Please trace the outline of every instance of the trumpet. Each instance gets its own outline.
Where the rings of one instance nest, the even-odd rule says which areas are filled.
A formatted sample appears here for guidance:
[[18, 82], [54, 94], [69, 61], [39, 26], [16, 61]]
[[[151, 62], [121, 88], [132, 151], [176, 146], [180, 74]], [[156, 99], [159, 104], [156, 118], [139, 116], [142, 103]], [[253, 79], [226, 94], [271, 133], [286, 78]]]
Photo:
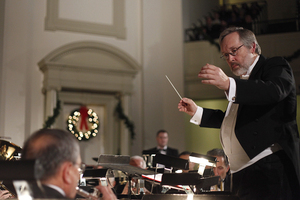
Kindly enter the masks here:
[[94, 188], [93, 187], [93, 191], [94, 192], [90, 193], [78, 187], [76, 187], [77, 194], [85, 198], [90, 199], [94, 198], [98, 199], [100, 195], [100, 191], [98, 189]]

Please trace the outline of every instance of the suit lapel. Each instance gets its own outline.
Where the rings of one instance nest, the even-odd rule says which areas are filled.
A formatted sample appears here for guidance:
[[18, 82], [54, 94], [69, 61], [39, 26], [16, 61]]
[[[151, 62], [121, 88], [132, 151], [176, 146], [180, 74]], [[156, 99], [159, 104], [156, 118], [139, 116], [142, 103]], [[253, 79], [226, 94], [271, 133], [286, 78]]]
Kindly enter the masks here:
[[260, 55], [258, 62], [257, 62], [252, 71], [249, 77], [250, 80], [253, 80], [255, 78], [257, 73], [261, 67], [262, 67], [264, 62], [265, 62], [266, 58], [262, 55]]

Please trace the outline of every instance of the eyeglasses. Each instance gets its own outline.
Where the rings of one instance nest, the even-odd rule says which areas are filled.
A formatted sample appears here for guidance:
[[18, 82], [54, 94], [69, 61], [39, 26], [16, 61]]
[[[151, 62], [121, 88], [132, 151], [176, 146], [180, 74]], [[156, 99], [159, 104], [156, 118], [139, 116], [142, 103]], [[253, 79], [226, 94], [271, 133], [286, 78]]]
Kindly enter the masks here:
[[79, 163], [81, 164], [75, 163], [74, 166], [78, 165], [78, 172], [81, 174], [83, 174], [85, 170], [86, 167], [84, 163]]
[[243, 44], [237, 48], [232, 50], [232, 52], [228, 53], [226, 53], [222, 54], [220, 58], [225, 59], [223, 60], [227, 60], [229, 57], [229, 55], [234, 56], [236, 56], [238, 52], [238, 50], [245, 44]]

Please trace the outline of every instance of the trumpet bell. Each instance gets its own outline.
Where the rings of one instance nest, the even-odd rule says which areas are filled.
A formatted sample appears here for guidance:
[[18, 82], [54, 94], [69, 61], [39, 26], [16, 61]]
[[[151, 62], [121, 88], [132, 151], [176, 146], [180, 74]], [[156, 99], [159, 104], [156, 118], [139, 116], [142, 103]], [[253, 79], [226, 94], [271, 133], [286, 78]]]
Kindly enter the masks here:
[[15, 144], [5, 140], [1, 140], [0, 138], [0, 160], [17, 160], [19, 155], [21, 155], [22, 149], [18, 146]]

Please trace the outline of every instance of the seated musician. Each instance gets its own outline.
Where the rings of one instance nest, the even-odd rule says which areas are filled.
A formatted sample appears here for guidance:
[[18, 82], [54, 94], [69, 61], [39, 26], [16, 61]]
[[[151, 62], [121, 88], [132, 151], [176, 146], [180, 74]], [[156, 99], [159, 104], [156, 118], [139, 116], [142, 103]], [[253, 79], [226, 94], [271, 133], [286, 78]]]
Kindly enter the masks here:
[[[142, 157], [138, 156], [133, 156], [130, 158], [130, 162], [129, 164], [136, 167], [143, 169], [146, 169], [146, 163]], [[128, 195], [128, 181], [124, 188], [122, 192], [122, 194], [126, 195], [127, 193]], [[138, 195], [139, 193], [140, 192], [136, 191], [137, 189], [136, 187], [132, 187], [131, 188], [131, 193], [136, 194]], [[146, 194], [151, 194], [151, 192], [144, 187], [143, 189], [142, 187], [142, 189], [145, 195]], [[131, 183], [132, 183], [132, 186], [135, 186], [133, 185], [137, 184], [136, 180], [133, 179]]]
[[[183, 152], [179, 154], [179, 158], [187, 160], [189, 160], [189, 156], [190, 156], [191, 152], [187, 151], [183, 151]], [[194, 170], [195, 166], [196, 163], [191, 162], [189, 161], [189, 170], [182, 170], [183, 174], [184, 173], [195, 171], [197, 170]]]
[[[21, 160], [31, 159], [35, 159], [40, 165], [36, 173], [41, 183], [42, 184], [32, 188], [34, 198], [51, 198], [60, 199], [64, 198], [74, 199], [77, 192], [76, 188], [78, 185], [81, 162], [80, 150], [78, 142], [72, 134], [63, 130], [55, 129], [42, 129], [30, 135], [24, 145]], [[99, 185], [95, 187], [102, 193], [102, 199], [109, 200], [116, 200], [116, 196], [112, 192], [111, 188]]]
[[214, 175], [216, 176], [220, 176], [220, 181], [218, 185], [218, 188], [212, 188], [212, 190], [225, 191], [230, 191], [230, 167], [227, 156], [223, 150], [224, 149], [219, 149], [215, 148], [207, 152], [207, 155], [210, 156], [216, 157], [217, 159], [216, 167], [213, 168]]
[[[158, 130], [156, 134], [156, 138], [157, 146], [153, 148], [147, 150], [143, 150], [142, 153], [143, 155], [160, 154], [166, 155], [169, 156], [178, 157], [178, 150], [174, 148], [169, 147], [168, 145], [169, 135], [167, 131], [165, 130]], [[154, 161], [150, 167], [156, 167], [156, 163]], [[158, 167], [163, 168], [164, 166], [165, 165], [158, 164]]]

